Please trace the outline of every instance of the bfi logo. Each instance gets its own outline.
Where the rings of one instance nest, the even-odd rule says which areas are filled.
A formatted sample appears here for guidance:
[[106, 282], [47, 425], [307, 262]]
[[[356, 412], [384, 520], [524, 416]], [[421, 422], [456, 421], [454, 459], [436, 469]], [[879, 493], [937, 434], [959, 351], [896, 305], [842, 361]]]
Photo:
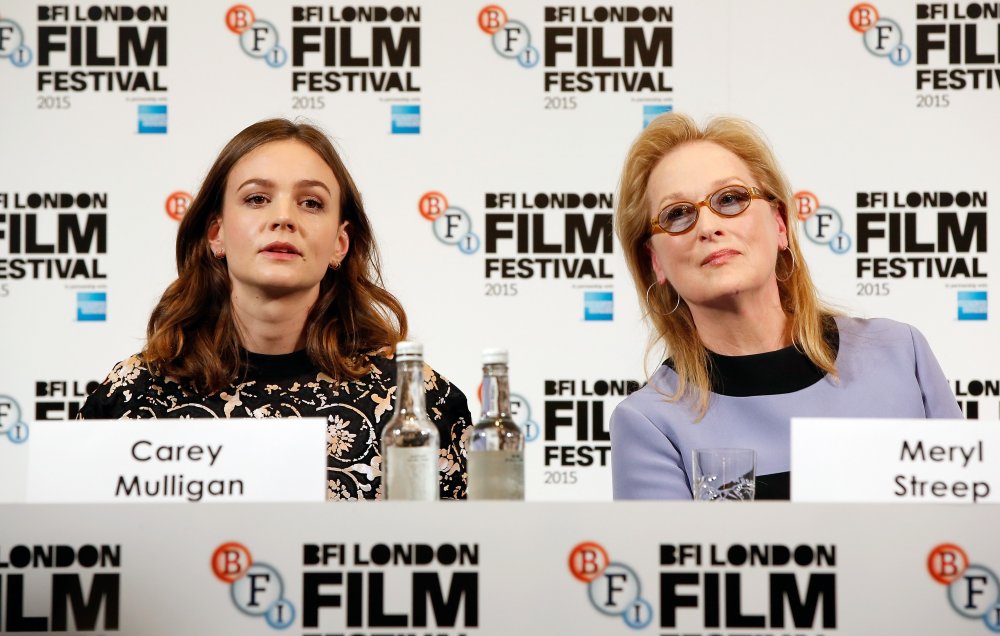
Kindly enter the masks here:
[[540, 425], [532, 419], [532, 415], [530, 403], [523, 395], [511, 392], [510, 396], [511, 410], [511, 416], [522, 431], [526, 442], [532, 442], [539, 439], [541, 431]]
[[0, 23], [0, 58], [7, 58], [15, 67], [22, 68], [29, 65], [33, 59], [33, 51], [24, 43], [23, 31], [19, 24], [8, 18], [1, 18]]
[[524, 68], [531, 68], [537, 65], [541, 57], [538, 49], [531, 44], [531, 34], [527, 26], [521, 21], [509, 19], [505, 10], [497, 5], [490, 5], [483, 8], [478, 15], [478, 25], [483, 32], [490, 36], [493, 47], [497, 54], [507, 59], [515, 59]]
[[447, 198], [443, 193], [436, 191], [431, 191], [424, 194], [418, 202], [418, 211], [423, 218], [432, 223], [432, 229], [436, 238], [445, 245], [457, 247], [463, 254], [470, 255], [475, 253], [480, 249], [481, 239], [473, 230], [471, 217], [464, 209], [450, 205]]
[[633, 629], [643, 629], [652, 622], [653, 614], [652, 605], [640, 596], [641, 584], [637, 575], [631, 567], [619, 562], [611, 562], [608, 553], [600, 544], [593, 542], [583, 542], [573, 548], [569, 556], [569, 570], [574, 577], [587, 585], [589, 599], [595, 610], [609, 616], [620, 616], [627, 626]]
[[874, 5], [867, 3], [861, 3], [853, 6], [849, 13], [849, 22], [852, 28], [862, 35], [865, 48], [868, 52], [877, 57], [887, 58], [894, 66], [904, 66], [912, 59], [912, 51], [903, 41], [903, 31], [897, 22], [887, 17], [882, 17]]
[[264, 617], [268, 625], [274, 629], [286, 629], [292, 625], [295, 619], [295, 607], [284, 597], [284, 586], [280, 573], [272, 566], [259, 562], [254, 562], [249, 550], [242, 544], [235, 542], [229, 542], [219, 546], [212, 555], [211, 563], [213, 572], [218, 579], [230, 585], [231, 597], [234, 604], [240, 611], [251, 616]]
[[180, 221], [193, 202], [193, 198], [191, 194], [185, 191], [175, 191], [166, 198], [165, 205], [165, 210], [168, 216], [175, 221]]
[[838, 211], [832, 207], [825, 205], [821, 205], [819, 198], [810, 191], [803, 190], [796, 192], [793, 196], [798, 218], [802, 223], [804, 233], [815, 244], [828, 246], [835, 254], [844, 254], [852, 248], [852, 238], [844, 229], [843, 219]]
[[18, 403], [13, 397], [5, 395], [0, 395], [0, 436], [5, 436], [11, 443], [20, 444], [26, 442], [29, 436], [29, 429], [28, 424], [23, 421], [21, 408]]
[[975, 620], [982, 620], [986, 628], [994, 632], [1000, 632], [1000, 581], [995, 573], [987, 567], [970, 563], [969, 558], [963, 548], [954, 544], [939, 544], [928, 554], [927, 565], [930, 576], [935, 582], [947, 586], [948, 600], [953, 610], [962, 617]]
[[[518, 393], [510, 392], [510, 416], [521, 430], [526, 442], [532, 442], [536, 440], [540, 437], [541, 429], [540, 425], [531, 418], [532, 414], [531, 407], [526, 397]], [[480, 383], [476, 393], [481, 404], [482, 402], [482, 384]]]
[[226, 14], [225, 21], [228, 29], [239, 37], [241, 48], [246, 55], [256, 59], [263, 59], [271, 68], [280, 68], [288, 62], [288, 51], [279, 44], [279, 35], [276, 27], [270, 22], [256, 18], [254, 11], [249, 6], [240, 4], [231, 7]]

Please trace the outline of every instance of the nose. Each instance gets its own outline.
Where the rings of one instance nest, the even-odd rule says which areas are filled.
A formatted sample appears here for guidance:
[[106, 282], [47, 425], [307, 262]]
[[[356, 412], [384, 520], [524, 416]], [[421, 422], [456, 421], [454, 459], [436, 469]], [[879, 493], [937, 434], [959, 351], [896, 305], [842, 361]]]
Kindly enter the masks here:
[[294, 201], [284, 197], [271, 207], [272, 217], [268, 226], [272, 230], [284, 230], [294, 232], [297, 228], [294, 219], [293, 213]]
[[706, 202], [699, 204], [698, 208], [699, 212], [696, 224], [695, 231], [699, 239], [703, 241], [707, 240], [712, 236], [722, 236], [721, 224], [724, 220], [711, 210]]

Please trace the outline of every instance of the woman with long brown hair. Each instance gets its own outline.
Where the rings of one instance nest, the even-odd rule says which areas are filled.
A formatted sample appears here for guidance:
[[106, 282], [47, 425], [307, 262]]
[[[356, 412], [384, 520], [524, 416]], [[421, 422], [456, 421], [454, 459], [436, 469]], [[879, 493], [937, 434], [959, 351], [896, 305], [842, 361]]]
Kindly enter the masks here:
[[763, 137], [750, 123], [734, 118], [717, 118], [701, 129], [686, 115], [671, 113], [656, 118], [634, 142], [626, 158], [617, 203], [616, 228], [643, 310], [653, 327], [654, 345], [662, 345], [668, 357], [643, 388], [623, 401], [612, 415], [610, 427], [614, 497], [638, 499], [692, 498], [692, 450], [702, 448], [745, 448], [757, 451], [757, 498], [789, 498], [789, 417], [962, 417], [958, 405], [924, 337], [913, 327], [885, 319], [864, 320], [839, 315], [819, 301], [797, 240], [791, 188]]
[[[326, 135], [313, 126], [274, 118], [253, 124], [235, 136], [220, 153], [179, 227], [176, 245], [178, 277], [165, 291], [150, 318], [144, 351], [118, 364], [81, 409], [82, 418], [247, 417], [326, 417], [328, 424], [328, 499], [381, 498], [380, 432], [394, 411], [395, 364], [388, 356], [407, 331], [406, 314], [397, 299], [383, 288], [377, 246], [356, 185]], [[464, 394], [427, 366], [424, 377], [430, 416], [439, 428], [441, 443], [441, 497], [462, 498], [465, 494], [465, 451], [462, 436], [471, 420]]]

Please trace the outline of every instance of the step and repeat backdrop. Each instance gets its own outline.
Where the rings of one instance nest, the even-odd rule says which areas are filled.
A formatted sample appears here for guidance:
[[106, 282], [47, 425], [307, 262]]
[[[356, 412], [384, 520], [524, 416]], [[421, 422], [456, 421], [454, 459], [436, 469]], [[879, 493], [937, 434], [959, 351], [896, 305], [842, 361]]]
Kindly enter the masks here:
[[517, 420], [527, 429], [528, 499], [610, 499], [608, 419], [613, 408], [662, 359], [657, 351], [644, 358], [648, 334], [611, 223], [622, 160], [632, 139], [659, 113], [682, 110], [700, 121], [722, 114], [746, 117], [764, 130], [798, 193], [797, 228], [818, 287], [827, 300], [850, 314], [906, 320], [926, 333], [968, 418], [1000, 418], [999, 338], [988, 299], [1000, 256], [990, 231], [1000, 207], [996, 149], [1000, 143], [1000, 4], [772, 0], [664, 3], [419, 1], [309, 4], [269, 1], [46, 4], [7, 0], [0, 8], [0, 122], [3, 138], [0, 178], [0, 413], [1, 443], [17, 443], [37, 420], [73, 418], [88, 392], [116, 362], [141, 349], [149, 312], [174, 273], [176, 227], [211, 162], [228, 139], [251, 122], [279, 115], [317, 123], [334, 138], [364, 196], [381, 250], [387, 287], [401, 298], [430, 363], [465, 390], [475, 414], [481, 348], [507, 346]]
[[[471, 502], [467, 504], [388, 502], [378, 506], [354, 505], [347, 524], [339, 507], [310, 504], [163, 506], [40, 505], [0, 506], [14, 521], [0, 526], [0, 582], [6, 585], [2, 632], [155, 636], [227, 634], [321, 636], [499, 636], [507, 634], [642, 634], [650, 636], [936, 634], [986, 636], [1000, 631], [1000, 545], [982, 529], [982, 508], [969, 506], [821, 505], [760, 502], [753, 506], [701, 505], [684, 502], [551, 503]], [[543, 531], [525, 533], [524, 518]]]

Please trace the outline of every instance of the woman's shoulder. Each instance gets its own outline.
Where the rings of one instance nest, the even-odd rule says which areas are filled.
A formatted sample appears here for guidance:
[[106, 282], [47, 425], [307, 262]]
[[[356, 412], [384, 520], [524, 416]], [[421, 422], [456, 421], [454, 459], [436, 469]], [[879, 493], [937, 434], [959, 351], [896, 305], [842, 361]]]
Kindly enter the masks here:
[[115, 364], [93, 395], [102, 391], [109, 397], [123, 393], [129, 400], [133, 396], [146, 397], [151, 394], [158, 397], [171, 396], [186, 399], [196, 396], [204, 397], [195, 386], [185, 382], [171, 375], [160, 373], [155, 366], [150, 364], [142, 353], [137, 353]]
[[149, 390], [155, 381], [141, 353], [137, 353], [115, 364], [105, 378], [88, 397], [79, 414], [80, 419], [100, 419], [117, 418], [130, 411]]
[[613, 411], [613, 417], [626, 417], [630, 414], [643, 414], [655, 412], [661, 415], [674, 409], [684, 409], [680, 402], [670, 400], [677, 388], [677, 374], [668, 364], [664, 363], [657, 368], [645, 384], [622, 400]]
[[843, 369], [854, 368], [859, 372], [864, 369], [871, 370], [878, 367], [883, 373], [887, 369], [898, 367], [908, 368], [928, 358], [933, 358], [933, 354], [926, 338], [917, 328], [906, 323], [884, 318], [865, 319], [857, 318], [845, 318], [837, 321], [841, 337], [841, 352], [838, 356], [838, 366]]
[[[392, 350], [388, 349], [382, 349], [368, 353], [363, 356], [370, 369], [369, 373], [394, 381], [396, 377], [396, 362]], [[424, 361], [423, 368], [423, 378], [426, 392], [436, 391], [447, 392], [457, 391], [462, 392], [443, 375]]]
[[[468, 407], [467, 398], [463, 391], [425, 362], [423, 366], [423, 386], [426, 397], [426, 406], [433, 421], [450, 421], [460, 428], [467, 426], [472, 422]], [[377, 376], [382, 386], [390, 389], [396, 385], [396, 363], [391, 350], [383, 350], [365, 355], [371, 369], [370, 376]]]
[[867, 345], [873, 342], [882, 342], [886, 344], [911, 343], [919, 331], [911, 325], [888, 318], [866, 318], [839, 316], [835, 318], [839, 334], [842, 340], [846, 340], [848, 344], [860, 341]]
[[143, 383], [152, 375], [142, 354], [136, 353], [115, 364], [102, 383], [101, 387], [106, 387], [109, 392], [113, 392], [133, 386], [139, 383]]
[[359, 366], [367, 369], [367, 373], [352, 382], [356, 384], [363, 384], [371, 386], [380, 386], [389, 389], [396, 384], [396, 363], [392, 356], [392, 351], [387, 349], [380, 349], [360, 355]]

